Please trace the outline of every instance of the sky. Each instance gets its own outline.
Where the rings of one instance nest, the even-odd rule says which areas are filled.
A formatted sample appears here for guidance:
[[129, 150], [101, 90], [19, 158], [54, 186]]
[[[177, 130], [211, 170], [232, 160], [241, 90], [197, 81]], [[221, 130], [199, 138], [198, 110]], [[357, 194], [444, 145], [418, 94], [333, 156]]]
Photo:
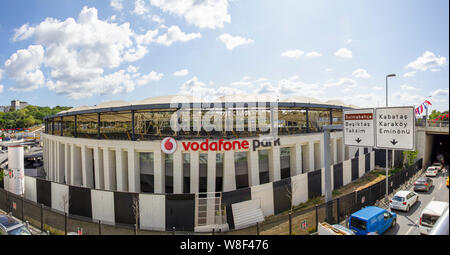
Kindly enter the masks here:
[[0, 1], [0, 105], [8, 105], [13, 98], [41, 106], [71, 106], [94, 105], [111, 100], [138, 101], [150, 97], [183, 94], [214, 98], [226, 95], [247, 94], [277, 95], [282, 99], [299, 96], [313, 97], [322, 101], [335, 100], [362, 107], [384, 107], [386, 103], [386, 75], [393, 73], [397, 76], [389, 79], [388, 90], [389, 106], [418, 106], [427, 98], [432, 104], [431, 109], [448, 110], [449, 98], [449, 0], [350, 1], [318, 0], [314, 1], [292, 0], [273, 1], [266, 0], [68, 0]]

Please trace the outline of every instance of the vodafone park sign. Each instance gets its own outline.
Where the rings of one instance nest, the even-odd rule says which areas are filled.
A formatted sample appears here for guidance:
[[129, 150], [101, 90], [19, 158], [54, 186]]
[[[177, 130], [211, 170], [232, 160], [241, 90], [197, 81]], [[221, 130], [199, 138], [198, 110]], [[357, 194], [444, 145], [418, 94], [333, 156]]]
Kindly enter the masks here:
[[[280, 146], [280, 138], [275, 139], [269, 138], [263, 138], [261, 139], [243, 140], [227, 141], [223, 139], [219, 139], [218, 141], [211, 141], [208, 139], [202, 142], [194, 141], [182, 141], [181, 146], [184, 151], [199, 151], [197, 150], [206, 151], [231, 151], [244, 149], [245, 150], [250, 148], [254, 151], [261, 147], [265, 147]], [[171, 137], [167, 137], [162, 140], [161, 144], [161, 148], [164, 153], [170, 154], [176, 151], [177, 147], [177, 143], [175, 139]]]

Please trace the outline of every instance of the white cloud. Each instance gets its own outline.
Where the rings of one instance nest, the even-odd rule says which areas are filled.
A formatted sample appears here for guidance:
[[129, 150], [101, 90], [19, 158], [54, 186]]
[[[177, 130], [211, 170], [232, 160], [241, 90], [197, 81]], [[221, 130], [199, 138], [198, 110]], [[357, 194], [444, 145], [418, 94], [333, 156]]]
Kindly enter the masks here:
[[2, 93], [4, 89], [4, 86], [0, 84], [0, 93]]
[[249, 44], [255, 42], [251, 39], [238, 36], [233, 36], [227, 33], [224, 33], [218, 37], [218, 41], [219, 40], [224, 43], [226, 47], [228, 50], [232, 50], [236, 47], [247, 44]]
[[384, 87], [378, 86], [374, 86], [373, 88], [374, 90], [378, 90], [379, 91], [384, 89]]
[[138, 68], [134, 66], [130, 65], [129, 65], [127, 69], [127, 72], [132, 73], [136, 73], [138, 70]]
[[4, 71], [1, 69], [0, 70], [0, 82], [2, 80], [2, 76]]
[[419, 57], [414, 61], [410, 63], [405, 67], [417, 70], [425, 71], [431, 68], [441, 66], [445, 64], [446, 63], [446, 59], [445, 57], [437, 56], [432, 52], [428, 51], [424, 51], [426, 52], [420, 57]]
[[[159, 30], [150, 30], [143, 34], [138, 34], [130, 29], [130, 24], [126, 22], [122, 24], [112, 23], [108, 20], [98, 20], [97, 9], [93, 8], [83, 7], [77, 19], [71, 18], [62, 21], [52, 18], [47, 18], [36, 26], [23, 25], [21, 28], [17, 29], [13, 39], [18, 40], [32, 39], [36, 45], [32, 45], [27, 49], [19, 51], [12, 55], [3, 68], [8, 76], [16, 81], [16, 85], [10, 90], [24, 90], [29, 91], [37, 88], [42, 85], [46, 84], [48, 88], [59, 94], [67, 95], [73, 98], [80, 98], [100, 94], [113, 94], [134, 91], [137, 79], [140, 85], [160, 78], [160, 74], [155, 73], [142, 76], [137, 72], [137, 68], [133, 67], [117, 70], [124, 63], [136, 61], [143, 58], [148, 52], [146, 45], [152, 43], [164, 43], [171, 45], [167, 41], [180, 39], [186, 41], [187, 35], [178, 30], [173, 39], [169, 32], [165, 36], [155, 40]], [[43, 64], [48, 70], [47, 81], [45, 81], [44, 76], [39, 67]]]
[[302, 56], [303, 54], [304, 56], [304, 51], [303, 51], [296, 49], [294, 50], [290, 50], [286, 51], [281, 54], [282, 57], [294, 58], [298, 58]]
[[346, 48], [342, 48], [340, 49], [334, 53], [334, 55], [342, 58], [352, 58], [352, 51], [351, 51]]
[[239, 89], [228, 87], [224, 87], [214, 88], [206, 87], [205, 83], [201, 81], [195, 76], [193, 78], [183, 83], [179, 90], [179, 94], [193, 96], [199, 98], [203, 100], [213, 100], [217, 98], [217, 97], [226, 96], [230, 95], [243, 94], [243, 91]]
[[412, 91], [416, 91], [420, 90], [420, 89], [413, 86], [407, 85], [408, 84], [404, 84], [400, 86], [401, 90]]
[[332, 80], [325, 82], [324, 87], [328, 88], [329, 87], [342, 87], [353, 88], [357, 86], [357, 82], [349, 78], [340, 78], [339, 81], [335, 82], [332, 81]]
[[361, 68], [356, 70], [351, 74], [355, 77], [360, 78], [369, 78], [371, 77], [370, 74], [368, 74], [366, 70]]
[[448, 99], [449, 91], [449, 89], [439, 89], [435, 90], [433, 93], [432, 91], [432, 96], [434, 97], [447, 96], [447, 100]]
[[433, 68], [429, 70], [432, 72], [437, 72], [441, 70], [442, 69]]
[[181, 1], [173, 0], [150, 0], [151, 5], [158, 7], [165, 12], [169, 12], [169, 13], [184, 17], [187, 22], [201, 28], [209, 28], [213, 29], [218, 28], [223, 28], [225, 23], [230, 23], [231, 19], [227, 11], [228, 5], [228, 0], [185, 0]]
[[135, 6], [133, 11], [130, 12], [137, 15], [142, 15], [148, 13], [149, 11], [146, 6], [144, 0], [135, 0]]
[[187, 34], [181, 31], [179, 27], [177, 26], [171, 26], [170, 28], [169, 26], [167, 33], [159, 36], [158, 37], [155, 41], [157, 43], [162, 44], [166, 46], [170, 46], [173, 43], [178, 41], [185, 42], [198, 38], [202, 38], [200, 33], [193, 33]]
[[4, 66], [4, 70], [7, 76], [11, 79], [16, 80], [16, 87], [12, 90], [23, 91], [30, 91], [38, 88], [44, 84], [45, 80], [44, 75], [40, 69], [41, 64], [43, 63], [44, 57], [44, 48], [40, 45], [31, 45], [26, 49], [19, 50], [12, 54], [9, 59], [5, 62]]
[[314, 52], [310, 52], [305, 55], [308, 57], [318, 57], [323, 56], [323, 54], [313, 51]]
[[175, 76], [185, 76], [189, 73], [187, 69], [183, 69], [178, 71], [177, 71], [172, 74]]
[[331, 68], [327, 68], [326, 67], [325, 72], [330, 72], [334, 70]]
[[119, 11], [123, 9], [123, 7], [122, 0], [111, 0], [110, 5], [112, 8]]
[[413, 77], [416, 73], [416, 71], [410, 71], [412, 72], [408, 72], [403, 75], [403, 77]]
[[29, 27], [28, 23], [23, 25], [20, 28], [16, 29], [14, 29], [15, 33], [12, 39], [13, 39], [14, 42], [19, 40], [24, 40], [28, 38], [33, 34], [34, 30], [34, 28], [33, 27]]
[[153, 81], [157, 81], [161, 80], [164, 75], [162, 73], [158, 73], [154, 71], [152, 71], [148, 74], [143, 76], [137, 80], [137, 84], [140, 86], [145, 85]]

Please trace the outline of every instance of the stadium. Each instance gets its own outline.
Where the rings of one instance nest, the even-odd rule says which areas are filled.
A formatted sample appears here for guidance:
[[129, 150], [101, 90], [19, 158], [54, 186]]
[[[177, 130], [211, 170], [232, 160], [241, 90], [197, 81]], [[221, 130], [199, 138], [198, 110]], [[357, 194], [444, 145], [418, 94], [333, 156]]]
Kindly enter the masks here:
[[[323, 127], [329, 125], [342, 125], [343, 110], [356, 107], [336, 101], [322, 102], [314, 98], [296, 97], [283, 100], [269, 100], [254, 96], [241, 96], [224, 97], [207, 102], [184, 96], [165, 96], [150, 98], [136, 102], [115, 101], [102, 103], [91, 107], [86, 106], [78, 107], [45, 118], [45, 132], [42, 136], [44, 152], [44, 166], [51, 189], [47, 187], [54, 201], [57, 187], [71, 187], [61, 189], [68, 193], [73, 204], [63, 210], [111, 223], [133, 223], [132, 211], [125, 212], [120, 203], [131, 205], [130, 198], [120, 201], [127, 194], [139, 197], [141, 208], [140, 228], [164, 230], [173, 228], [200, 231], [202, 227], [216, 226], [223, 230], [237, 228], [237, 217], [230, 204], [257, 198], [256, 193], [260, 194], [259, 206], [264, 216], [275, 214], [284, 207], [285, 199], [275, 197], [284, 195], [276, 191], [277, 183], [292, 184], [295, 178], [305, 184], [295, 192], [292, 203], [303, 202], [315, 195], [323, 194], [323, 178], [324, 156]], [[356, 166], [356, 177], [373, 168], [374, 156], [368, 149], [344, 146], [342, 132], [332, 132], [330, 147], [331, 156], [330, 165], [340, 165], [339, 178], [334, 178], [334, 186], [341, 186], [353, 180]], [[86, 198], [89, 192], [90, 213], [74, 199]], [[360, 155], [359, 165], [354, 166], [349, 163], [356, 153]], [[26, 184], [40, 190], [36, 182], [26, 178]], [[313, 173], [318, 173], [319, 182], [313, 182]], [[53, 207], [62, 207], [53, 202], [46, 202]], [[35, 192], [35, 200], [39, 200], [39, 190]], [[265, 202], [265, 193], [271, 194]], [[151, 210], [163, 210], [156, 214]], [[335, 167], [335, 175], [339, 167]]]

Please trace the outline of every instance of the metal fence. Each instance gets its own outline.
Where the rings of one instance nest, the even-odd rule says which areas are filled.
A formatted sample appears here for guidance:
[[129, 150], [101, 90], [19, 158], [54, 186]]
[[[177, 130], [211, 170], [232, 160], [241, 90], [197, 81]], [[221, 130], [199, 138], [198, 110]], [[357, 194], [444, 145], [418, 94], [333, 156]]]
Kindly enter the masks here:
[[[301, 210], [286, 214], [276, 215], [271, 217], [260, 224], [243, 230], [236, 230], [223, 233], [224, 234], [271, 234], [270, 229], [278, 228], [277, 234], [290, 234], [303, 235], [313, 233], [317, 231], [318, 222], [326, 222], [330, 224], [343, 223], [353, 213], [367, 206], [380, 204], [386, 193], [386, 180], [383, 180], [370, 186], [339, 197], [327, 203], [320, 204]], [[406, 185], [410, 184], [414, 181], [413, 177], [421, 172], [422, 164], [423, 159], [419, 159], [412, 165], [388, 177], [389, 187], [389, 195], [397, 190], [402, 188]]]
[[63, 235], [72, 232], [82, 231], [82, 235], [122, 235], [145, 234], [171, 234], [168, 232], [157, 232], [138, 229], [136, 226], [123, 224], [106, 224], [102, 222], [88, 218], [76, 215], [70, 215], [38, 203], [29, 200], [23, 197], [14, 194], [0, 188], [0, 209], [6, 212], [23, 221], [27, 221], [32, 225], [38, 228], [43, 232], [49, 231], [50, 233]]

